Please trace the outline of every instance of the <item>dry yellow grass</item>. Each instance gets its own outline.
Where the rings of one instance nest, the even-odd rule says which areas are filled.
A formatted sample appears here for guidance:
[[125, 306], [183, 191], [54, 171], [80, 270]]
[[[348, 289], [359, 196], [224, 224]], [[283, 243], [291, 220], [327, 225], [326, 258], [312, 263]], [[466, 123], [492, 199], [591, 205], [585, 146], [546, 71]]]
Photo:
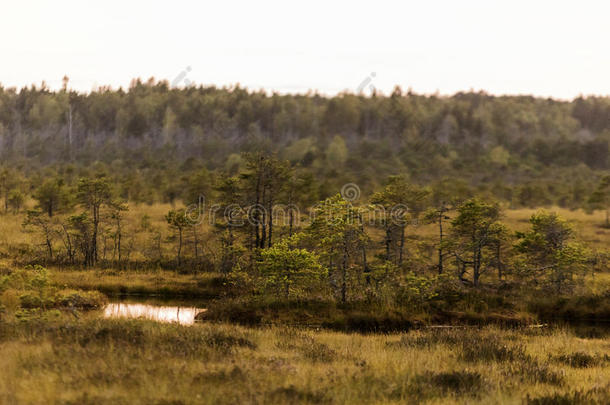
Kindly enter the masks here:
[[[65, 337], [53, 327], [33, 338], [32, 329], [17, 327], [12, 336], [0, 343], [0, 403], [171, 403], [181, 404], [266, 403], [323, 403], [352, 404], [357, 403], [504, 404], [521, 404], [528, 395], [532, 398], [559, 395], [573, 396], [576, 391], [589, 392], [601, 401], [607, 400], [610, 377], [610, 361], [602, 356], [608, 352], [608, 341], [600, 339], [581, 339], [566, 330], [546, 331], [509, 331], [491, 328], [441, 332], [424, 331], [398, 335], [365, 335], [308, 331], [289, 328], [249, 329], [225, 325], [197, 325], [191, 328], [140, 321], [108, 321], [86, 320], [65, 325], [72, 333]], [[572, 358], [575, 354], [588, 360], [587, 366], [567, 364], [560, 356]]]
[[[579, 237], [592, 248], [607, 249], [610, 247], [610, 229], [606, 229], [601, 226], [605, 220], [605, 211], [595, 211], [589, 214], [581, 210], [573, 210], [557, 207], [543, 208], [548, 211], [556, 213], [567, 220], [573, 225], [577, 235]], [[529, 227], [529, 220], [532, 215], [542, 209], [508, 209], [503, 211], [503, 216], [502, 221], [507, 225], [510, 230], [517, 231], [526, 231]], [[424, 225], [412, 226], [408, 229], [408, 233], [413, 234], [417, 234], [426, 237], [435, 238], [439, 235], [437, 225]], [[448, 216], [454, 216], [454, 212], [449, 212]], [[449, 223], [445, 228], [449, 230]]]
[[[176, 249], [175, 243], [169, 240], [173, 233], [168, 227], [165, 216], [169, 210], [175, 208], [168, 204], [150, 204], [130, 205], [130, 209], [124, 215], [122, 249], [124, 256], [129, 253], [129, 260], [142, 261], [158, 257], [158, 252], [150, 253], [156, 243], [152, 240], [160, 235], [161, 254], [166, 258], [174, 258]], [[0, 265], [4, 263], [8, 264], [14, 257], [15, 251], [21, 249], [30, 249], [42, 257], [46, 257], [46, 248], [43, 237], [37, 230], [30, 228], [26, 229], [22, 226], [25, 216], [24, 212], [17, 214], [0, 214]], [[111, 219], [106, 218], [106, 226], [102, 225], [98, 242], [98, 248], [101, 255], [105, 254], [108, 259], [111, 254], [111, 247], [107, 247], [104, 254], [104, 245], [111, 246], [112, 242], [110, 235], [114, 228], [114, 224]], [[206, 235], [211, 228], [205, 219], [197, 228], [199, 233], [201, 253], [209, 253], [213, 251], [213, 247], [207, 243]], [[54, 236], [53, 243], [55, 249], [61, 252], [64, 247], [58, 236]], [[190, 254], [191, 244], [184, 247], [185, 254]], [[104, 241], [105, 229], [107, 232]]]
[[212, 273], [194, 274], [179, 274], [169, 271], [155, 270], [140, 272], [129, 271], [99, 270], [90, 269], [80, 271], [74, 270], [62, 271], [56, 270], [51, 273], [51, 280], [54, 285], [87, 290], [97, 290], [109, 295], [150, 295], [173, 296], [204, 297], [211, 297], [216, 296], [218, 292], [216, 287], [210, 285], [218, 275]]

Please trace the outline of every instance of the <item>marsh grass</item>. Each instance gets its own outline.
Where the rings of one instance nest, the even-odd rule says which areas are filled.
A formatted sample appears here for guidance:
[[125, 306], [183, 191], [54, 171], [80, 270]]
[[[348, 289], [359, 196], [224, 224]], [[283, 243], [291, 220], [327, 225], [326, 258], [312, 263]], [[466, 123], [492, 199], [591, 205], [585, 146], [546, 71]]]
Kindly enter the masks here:
[[[608, 342], [596, 339], [583, 340], [562, 329], [543, 336], [521, 334], [522, 330], [509, 330], [492, 327], [443, 330], [418, 330], [403, 334], [349, 334], [290, 327], [250, 328], [220, 324], [197, 324], [191, 327], [139, 320], [111, 319], [96, 319], [92, 317], [78, 320], [63, 317], [54, 321], [3, 322], [0, 327], [0, 403], [146, 404], [323, 403], [351, 404], [356, 403], [419, 403], [450, 404], [523, 403], [563, 403], [547, 401], [580, 398], [598, 400], [604, 399], [600, 389], [610, 378], [610, 366], [601, 360], [596, 366], [583, 368], [571, 367], [557, 360], [557, 356], [574, 354], [574, 346], [584, 353], [602, 358]], [[483, 343], [478, 356], [472, 348], [477, 341]]]
[[569, 366], [576, 368], [582, 368], [595, 367], [601, 365], [601, 364], [610, 362], [610, 356], [606, 354], [602, 356], [598, 354], [594, 355], [582, 352], [575, 352], [571, 353], [555, 356], [550, 356], [551, 359]]
[[511, 344], [507, 342], [510, 339], [503, 339], [496, 335], [491, 333], [483, 334], [479, 329], [465, 328], [432, 329], [428, 332], [408, 334], [402, 337], [398, 344], [405, 347], [422, 348], [430, 348], [436, 345], [444, 345], [454, 349], [458, 349], [460, 359], [466, 362], [490, 362], [494, 361], [499, 362], [529, 359], [522, 345]]
[[292, 352], [299, 353], [305, 359], [315, 362], [329, 363], [337, 359], [337, 352], [324, 343], [317, 341], [316, 337], [307, 332], [306, 330], [287, 327], [278, 329], [277, 334], [277, 340], [275, 346], [280, 350], [287, 352]]
[[557, 386], [561, 386], [565, 381], [565, 373], [561, 370], [555, 370], [546, 363], [539, 362], [538, 360], [532, 358], [507, 365], [504, 371], [504, 375], [508, 377], [517, 379], [523, 383], [535, 384], [539, 383]]
[[278, 388], [267, 394], [265, 402], [271, 403], [308, 404], [322, 404], [331, 402], [330, 398], [327, 398], [324, 392], [320, 391], [311, 391], [297, 388], [291, 385], [292, 386]]
[[223, 280], [221, 276], [215, 273], [187, 274], [181, 274], [171, 271], [164, 270], [146, 271], [129, 271], [112, 269], [56, 270], [51, 272], [52, 282], [57, 285], [86, 290], [96, 290], [110, 296], [136, 296], [141, 295], [146, 296], [150, 295], [172, 297], [213, 298], [218, 297], [223, 291]]
[[500, 362], [524, 360], [530, 359], [526, 354], [523, 346], [519, 345], [509, 344], [504, 340], [494, 335], [481, 338], [475, 335], [465, 337], [461, 343], [461, 359], [467, 362]]
[[568, 393], [558, 393], [550, 394], [534, 398], [528, 396], [524, 402], [528, 405], [605, 405], [610, 403], [610, 385], [606, 385], [587, 390], [578, 390]]
[[478, 372], [474, 371], [460, 370], [461, 371], [441, 372], [436, 373], [429, 372], [416, 376], [414, 381], [416, 386], [421, 390], [421, 385], [429, 385], [431, 390], [439, 389], [439, 394], [455, 393], [455, 394], [476, 396], [480, 394], [484, 387], [484, 377]]

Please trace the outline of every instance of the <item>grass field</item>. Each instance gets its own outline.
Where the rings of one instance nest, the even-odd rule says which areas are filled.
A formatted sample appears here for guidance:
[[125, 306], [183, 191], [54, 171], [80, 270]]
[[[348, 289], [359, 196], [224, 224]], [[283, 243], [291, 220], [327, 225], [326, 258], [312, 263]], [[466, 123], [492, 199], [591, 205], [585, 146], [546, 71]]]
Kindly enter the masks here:
[[52, 273], [51, 279], [55, 285], [86, 290], [98, 290], [109, 296], [129, 295], [142, 296], [176, 296], [198, 298], [212, 298], [218, 295], [219, 287], [222, 281], [216, 273], [205, 273], [196, 275], [188, 274], [178, 274], [174, 272], [161, 270], [136, 272], [132, 271], [108, 270], [57, 270]]
[[0, 402], [4, 404], [32, 404], [55, 403], [78, 404], [178, 404], [335, 403], [339, 404], [372, 403], [491, 404], [609, 403], [610, 399], [610, 344], [605, 339], [581, 339], [564, 329], [538, 329], [504, 330], [493, 328], [414, 331], [406, 334], [372, 335], [347, 334], [286, 328], [267, 328], [251, 329], [219, 324], [197, 325], [190, 327], [141, 321], [85, 319], [80, 321], [60, 320], [48, 323], [0, 323]]

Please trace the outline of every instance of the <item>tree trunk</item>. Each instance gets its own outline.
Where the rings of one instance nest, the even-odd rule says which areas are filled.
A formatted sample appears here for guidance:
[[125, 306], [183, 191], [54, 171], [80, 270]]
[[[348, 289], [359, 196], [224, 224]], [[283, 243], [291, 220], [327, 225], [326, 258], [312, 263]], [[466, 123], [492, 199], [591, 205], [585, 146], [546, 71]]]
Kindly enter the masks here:
[[260, 204], [260, 182], [261, 184], [260, 172], [257, 176], [257, 182], [255, 192], [255, 203], [256, 209], [255, 214], [256, 218], [254, 218], [255, 238], [255, 246], [257, 249], [260, 245], [260, 240], [259, 229], [260, 221], [258, 209]]
[[501, 244], [499, 241], [496, 248], [496, 258], [497, 264], [498, 278], [501, 282], [502, 278], [502, 271], [501, 252]]
[[71, 162], [73, 160], [72, 143], [72, 106], [70, 103], [69, 107], [68, 118], [68, 134], [69, 154], [69, 158]]
[[439, 238], [438, 259], [438, 273], [441, 274], [443, 273], [443, 230], [442, 223], [443, 215], [443, 211], [442, 209], [438, 212], [440, 212], [439, 217]]
[[403, 255], [405, 240], [405, 226], [403, 225], [401, 225], [401, 235], [400, 239], [399, 258], [399, 266], [402, 266], [403, 260]]
[[197, 262], [199, 261], [198, 254], [198, 246], [199, 244], [197, 231], [195, 226], [193, 226], [193, 230], [194, 246], [194, 250], [195, 258]]
[[272, 213], [273, 205], [273, 200], [270, 198], [268, 206], [268, 240], [267, 247], [271, 247], [272, 246], [272, 242], [273, 222], [273, 211]]
[[180, 227], [179, 232], [179, 243], [177, 257], [178, 262], [178, 266], [182, 265], [181, 264], [181, 259], [182, 241], [182, 230]]
[[389, 262], [391, 258], [390, 253], [391, 243], [392, 239], [391, 234], [391, 227], [390, 227], [386, 225], [386, 237], [385, 241], [386, 257], [386, 261], [388, 261]]
[[122, 259], [121, 246], [122, 234], [122, 230], [120, 225], [119, 223], [118, 230], [117, 246], [118, 260], [118, 261], [120, 265]]
[[66, 236], [66, 238], [64, 243], [68, 257], [69, 263], [73, 265], [73, 252], [71, 239], [69, 233], [64, 224], [62, 224], [62, 228]]
[[52, 261], [53, 257], [53, 254], [51, 241], [48, 234], [48, 230], [46, 233], [46, 244], [48, 249], [49, 257]]
[[481, 256], [480, 249], [476, 248], [475, 248], [473, 256], [473, 285], [477, 288], [479, 284], [480, 270], [480, 262]]
[[93, 208], [93, 233], [91, 243], [91, 265], [94, 265], [97, 261], [98, 256], [97, 247], [97, 240], [99, 220], [99, 208], [94, 205]]
[[284, 264], [284, 268], [287, 270], [285, 286], [285, 296], [286, 300], [288, 300], [290, 291], [290, 271], [288, 270], [288, 266], [285, 260]]
[[347, 259], [348, 257], [347, 246], [345, 243], [344, 245], [343, 259], [342, 266], [342, 274], [341, 295], [341, 300], [344, 305], [346, 303], [347, 287]]
[[370, 270], [368, 266], [366, 250], [365, 246], [362, 247], [363, 265], [363, 273], [364, 271], [366, 285], [370, 285], [371, 280], [370, 275]]

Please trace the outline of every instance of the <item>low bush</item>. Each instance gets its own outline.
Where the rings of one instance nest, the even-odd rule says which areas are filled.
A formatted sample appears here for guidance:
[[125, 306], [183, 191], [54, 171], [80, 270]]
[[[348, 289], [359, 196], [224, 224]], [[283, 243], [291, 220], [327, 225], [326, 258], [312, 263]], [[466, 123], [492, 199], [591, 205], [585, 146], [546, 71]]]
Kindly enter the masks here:
[[502, 362], [529, 359], [524, 349], [521, 345], [508, 345], [500, 337], [493, 334], [487, 334], [483, 335], [471, 329], [466, 328], [460, 329], [456, 328], [431, 329], [423, 332], [420, 331], [402, 336], [399, 342], [390, 343], [390, 345], [401, 345], [399, 346], [418, 348], [431, 347], [441, 344], [451, 346], [459, 349], [458, 354], [459, 359], [468, 362], [488, 362], [493, 361]]
[[533, 359], [528, 359], [517, 363], [509, 364], [504, 372], [507, 377], [519, 377], [522, 382], [547, 384], [557, 386], [561, 386], [565, 380], [565, 373], [551, 369], [547, 364], [541, 364]]
[[423, 331], [417, 331], [402, 336], [399, 342], [393, 343], [406, 347], [420, 348], [431, 347], [440, 344], [451, 345], [455, 345], [467, 337], [463, 329], [449, 328], [434, 328]]
[[54, 300], [54, 307], [87, 309], [98, 309], [103, 307], [107, 302], [107, 297], [103, 294], [97, 291], [62, 290], [56, 293]]
[[539, 316], [542, 319], [586, 320], [592, 321], [597, 320], [604, 321], [610, 319], [610, 291], [606, 291], [605, 293], [580, 296], [573, 296], [569, 297], [561, 296], [531, 298], [527, 306], [528, 311]]
[[595, 356], [582, 352], [573, 352], [573, 353], [551, 357], [553, 359], [559, 362], [575, 368], [583, 368], [594, 367], [600, 364], [602, 360], [599, 356]]
[[[159, 356], [163, 355], [185, 357], [207, 357], [212, 354], [229, 355], [239, 348], [255, 350], [258, 345], [244, 332], [239, 328], [207, 325], [193, 326], [189, 327], [180, 325], [168, 324], [160, 328], [158, 323], [151, 321], [115, 319], [98, 319], [79, 322], [59, 324], [43, 322], [33, 323], [23, 330], [25, 340], [49, 338], [58, 343], [68, 345], [76, 345], [82, 348], [110, 348], [124, 346], [132, 346], [144, 348], [149, 348]], [[10, 324], [6, 324], [4, 328], [0, 328], [0, 335], [5, 334], [12, 336]]]
[[519, 345], [510, 346], [505, 344], [498, 337], [494, 336], [481, 337], [473, 336], [464, 339], [461, 343], [461, 349], [460, 358], [465, 361], [470, 362], [488, 362], [492, 361], [501, 362], [512, 361], [524, 359], [528, 359], [523, 347]]
[[29, 266], [23, 269], [14, 270], [0, 277], [0, 303], [4, 310], [14, 314], [18, 314], [20, 318], [33, 316], [37, 311], [28, 311], [39, 309], [45, 310], [56, 309], [80, 309], [85, 310], [102, 308], [107, 302], [106, 296], [98, 291], [86, 291], [70, 289], [58, 289], [52, 284], [47, 270], [40, 266]]
[[326, 398], [323, 392], [316, 392], [297, 388], [291, 385], [292, 386], [278, 388], [273, 390], [267, 394], [268, 403], [304, 404], [318, 404], [332, 402]]
[[415, 381], [419, 384], [423, 383], [428, 384], [439, 390], [444, 394], [448, 393], [478, 395], [484, 386], [484, 380], [481, 374], [477, 372], [469, 371], [461, 371], [441, 372], [435, 373], [429, 372], [416, 377]]
[[605, 386], [587, 390], [579, 390], [568, 393], [556, 393], [533, 398], [528, 395], [524, 402], [528, 405], [607, 405], [610, 401], [610, 386]]

